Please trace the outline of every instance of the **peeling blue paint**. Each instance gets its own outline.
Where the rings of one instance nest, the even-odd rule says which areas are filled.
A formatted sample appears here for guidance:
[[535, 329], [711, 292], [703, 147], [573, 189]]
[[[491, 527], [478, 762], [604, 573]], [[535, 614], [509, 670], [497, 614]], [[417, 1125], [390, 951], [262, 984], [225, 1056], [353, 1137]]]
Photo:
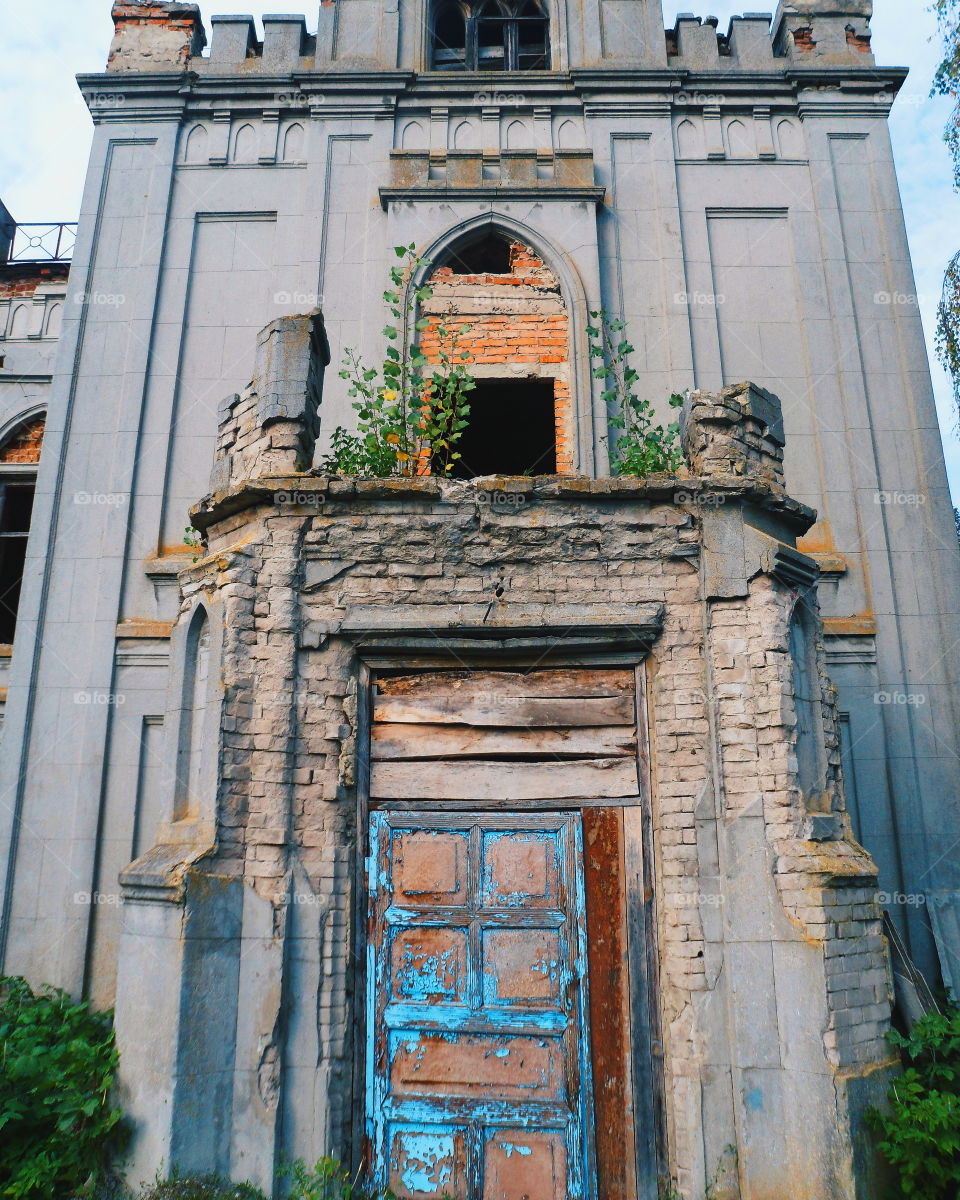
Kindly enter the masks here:
[[[368, 947], [367, 1117], [377, 1186], [425, 1198], [451, 1192], [473, 1198], [481, 1196], [484, 1147], [496, 1145], [506, 1159], [529, 1160], [537, 1145], [515, 1139], [548, 1134], [566, 1144], [566, 1200], [595, 1200], [595, 1174], [589, 1157], [591, 1108], [585, 989], [580, 984], [585, 945], [580, 818], [576, 814], [499, 817], [494, 814], [422, 814], [379, 812], [371, 815], [371, 935]], [[430, 887], [435, 877], [428, 855], [408, 856], [398, 877], [404, 836], [462, 838], [463, 884], [450, 878], [442, 904]], [[511, 934], [497, 945], [498, 930]]]
[[397, 1164], [401, 1181], [407, 1191], [429, 1194], [437, 1192], [453, 1179], [454, 1140], [452, 1136], [426, 1133], [404, 1133], [401, 1142], [404, 1158]]
[[505, 1155], [508, 1159], [514, 1153], [523, 1156], [528, 1156], [532, 1155], [532, 1150], [529, 1146], [519, 1145], [501, 1140], [499, 1144]]

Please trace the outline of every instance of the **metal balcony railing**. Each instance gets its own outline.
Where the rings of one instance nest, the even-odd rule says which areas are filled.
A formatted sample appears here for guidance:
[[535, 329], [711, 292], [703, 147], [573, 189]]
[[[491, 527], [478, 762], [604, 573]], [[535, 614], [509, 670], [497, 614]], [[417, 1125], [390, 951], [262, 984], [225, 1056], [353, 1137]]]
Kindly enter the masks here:
[[[60, 262], [69, 262], [72, 258], [76, 236], [77, 223], [57, 222], [53, 223], [20, 223], [8, 228], [7, 233], [10, 238], [9, 250], [5, 260], [10, 263]], [[4, 261], [0, 252], [0, 262]]]

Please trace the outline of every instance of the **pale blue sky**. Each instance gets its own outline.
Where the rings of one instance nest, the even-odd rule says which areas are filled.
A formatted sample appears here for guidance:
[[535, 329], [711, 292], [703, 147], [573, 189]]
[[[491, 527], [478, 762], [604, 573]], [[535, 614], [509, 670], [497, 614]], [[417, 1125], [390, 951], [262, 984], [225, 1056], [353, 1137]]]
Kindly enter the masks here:
[[[0, 145], [0, 196], [20, 221], [71, 220], [76, 218], [90, 140], [91, 122], [72, 78], [78, 72], [102, 70], [111, 35], [110, 0], [4, 0], [4, 37], [0, 46], [0, 109], [4, 116], [4, 135]], [[891, 125], [917, 281], [917, 292], [928, 338], [949, 471], [955, 498], [960, 502], [960, 447], [948, 382], [932, 356], [932, 336], [944, 265], [960, 245], [960, 196], [953, 190], [950, 160], [941, 138], [950, 103], [928, 97], [930, 81], [938, 59], [939, 44], [928, 0], [875, 0], [874, 47], [880, 63], [911, 67], [911, 76], [894, 109]], [[723, 29], [732, 14], [762, 7], [713, 1], [704, 7], [692, 0], [677, 4], [665, 1], [665, 23], [670, 25], [679, 10], [719, 16]], [[256, 13], [306, 11], [309, 27], [315, 28], [317, 4], [294, 0], [256, 0]], [[200, 0], [204, 16], [250, 8], [240, 0]]]

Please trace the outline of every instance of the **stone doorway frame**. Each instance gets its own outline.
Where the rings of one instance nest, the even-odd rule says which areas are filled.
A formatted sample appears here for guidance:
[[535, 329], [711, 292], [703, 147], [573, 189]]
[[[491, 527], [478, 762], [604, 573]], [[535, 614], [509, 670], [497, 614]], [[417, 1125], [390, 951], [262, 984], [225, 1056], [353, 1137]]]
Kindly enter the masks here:
[[[667, 1168], [666, 1105], [658, 962], [657, 881], [653, 839], [647, 667], [649, 647], [659, 631], [659, 623], [632, 627], [585, 627], [554, 632], [541, 629], [474, 629], [392, 632], [351, 630], [357, 666], [355, 866], [353, 906], [355, 981], [351, 1003], [354, 1034], [351, 1138], [353, 1169], [358, 1169], [369, 1154], [365, 1133], [367, 905], [368, 893], [364, 864], [370, 848], [369, 752], [371, 733], [371, 687], [378, 672], [472, 669], [485, 670], [564, 668], [630, 668], [634, 671], [640, 795], [619, 800], [564, 800], [520, 801], [518, 811], [581, 811], [586, 808], [621, 808], [623, 813], [624, 893], [627, 922], [628, 979], [626, 993], [629, 1029], [649, 1031], [646, 1037], [631, 1036], [632, 1055], [627, 1069], [629, 1093], [633, 1102], [637, 1200], [657, 1200]], [[421, 799], [409, 804], [411, 810], [431, 805]], [[403, 809], [404, 801], [379, 806]]]

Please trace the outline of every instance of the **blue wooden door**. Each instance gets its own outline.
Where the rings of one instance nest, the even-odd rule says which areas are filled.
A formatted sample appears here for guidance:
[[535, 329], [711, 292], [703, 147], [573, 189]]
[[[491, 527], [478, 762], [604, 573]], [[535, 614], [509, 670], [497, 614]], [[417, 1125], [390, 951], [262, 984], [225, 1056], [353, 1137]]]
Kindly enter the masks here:
[[404, 1200], [589, 1200], [593, 1193], [591, 1104], [587, 1027], [581, 827], [579, 814], [512, 816], [376, 812], [371, 817], [370, 926], [368, 972], [367, 1117], [376, 1181]]

